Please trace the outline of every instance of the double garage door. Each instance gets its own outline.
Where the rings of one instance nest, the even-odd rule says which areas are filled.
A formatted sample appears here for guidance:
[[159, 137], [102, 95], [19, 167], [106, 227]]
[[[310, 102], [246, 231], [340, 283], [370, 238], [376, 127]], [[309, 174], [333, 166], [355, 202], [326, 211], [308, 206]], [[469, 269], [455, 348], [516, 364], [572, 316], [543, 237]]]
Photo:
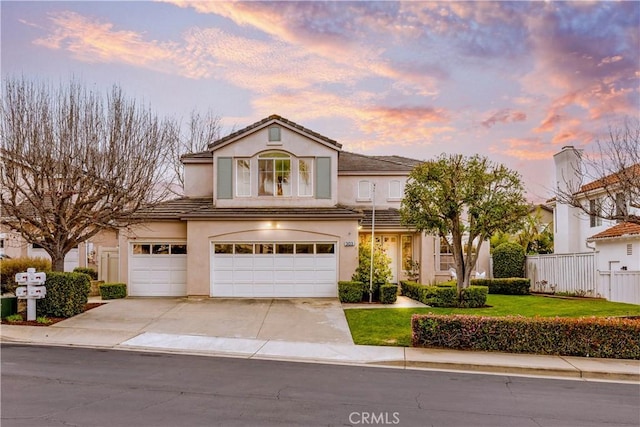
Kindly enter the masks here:
[[337, 297], [337, 267], [336, 244], [332, 242], [229, 242], [219, 243], [212, 243], [211, 254], [211, 297], [246, 297], [250, 298], [277, 297]]

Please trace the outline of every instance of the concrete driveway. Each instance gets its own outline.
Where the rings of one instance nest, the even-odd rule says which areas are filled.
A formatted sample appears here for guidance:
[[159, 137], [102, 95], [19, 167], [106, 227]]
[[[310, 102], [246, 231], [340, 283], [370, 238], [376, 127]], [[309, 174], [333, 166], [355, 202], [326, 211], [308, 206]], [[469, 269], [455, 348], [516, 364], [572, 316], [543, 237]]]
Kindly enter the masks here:
[[352, 339], [341, 304], [337, 299], [322, 298], [306, 299], [254, 299], [129, 298], [109, 301], [105, 305], [51, 326], [51, 328], [66, 328], [93, 329], [97, 331], [128, 331], [134, 333], [152, 332], [156, 333], [268, 340], [325, 343], [353, 344]]

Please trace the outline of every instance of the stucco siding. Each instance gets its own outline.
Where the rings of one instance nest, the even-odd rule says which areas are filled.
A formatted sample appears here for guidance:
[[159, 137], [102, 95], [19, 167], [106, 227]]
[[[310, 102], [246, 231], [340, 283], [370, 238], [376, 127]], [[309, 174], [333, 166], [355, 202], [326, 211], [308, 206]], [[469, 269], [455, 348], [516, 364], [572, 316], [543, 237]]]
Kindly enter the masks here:
[[[365, 208], [370, 208], [372, 204], [371, 198], [358, 198], [358, 189], [360, 181], [365, 181], [376, 184], [376, 192], [375, 197], [376, 207], [383, 208], [399, 208], [407, 179], [407, 175], [386, 175], [382, 176], [366, 175], [340, 175], [338, 178], [338, 190], [339, 194], [338, 201], [340, 204]], [[400, 189], [400, 197], [390, 198], [390, 182], [398, 182]]]
[[213, 196], [213, 163], [211, 160], [210, 163], [188, 163], [184, 165], [184, 193], [186, 197], [209, 197]]

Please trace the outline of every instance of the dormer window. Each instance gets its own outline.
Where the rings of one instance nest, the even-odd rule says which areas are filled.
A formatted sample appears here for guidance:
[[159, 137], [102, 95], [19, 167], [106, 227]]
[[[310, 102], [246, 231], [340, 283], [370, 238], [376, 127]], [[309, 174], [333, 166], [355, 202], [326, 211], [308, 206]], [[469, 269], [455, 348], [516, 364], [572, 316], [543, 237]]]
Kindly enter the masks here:
[[277, 126], [272, 126], [268, 128], [268, 139], [269, 143], [280, 143], [281, 141], [281, 128]]
[[282, 197], [291, 196], [291, 160], [289, 154], [278, 152], [271, 152], [263, 154], [258, 157], [259, 176], [258, 191], [258, 196], [269, 196]]

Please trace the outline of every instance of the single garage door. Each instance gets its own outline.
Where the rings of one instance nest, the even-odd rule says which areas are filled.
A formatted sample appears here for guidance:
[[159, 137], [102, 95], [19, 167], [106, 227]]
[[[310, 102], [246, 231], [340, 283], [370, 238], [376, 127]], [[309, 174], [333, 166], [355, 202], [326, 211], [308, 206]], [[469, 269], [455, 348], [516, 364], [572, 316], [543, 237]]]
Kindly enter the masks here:
[[231, 242], [219, 243], [212, 243], [211, 260], [211, 297], [244, 297], [253, 298], [276, 297], [337, 297], [337, 267], [336, 244], [332, 242], [259, 242], [254, 243], [240, 242]]
[[186, 280], [187, 258], [186, 243], [149, 242], [151, 243], [132, 243], [129, 261], [129, 279], [128, 294], [132, 296], [186, 296]]

